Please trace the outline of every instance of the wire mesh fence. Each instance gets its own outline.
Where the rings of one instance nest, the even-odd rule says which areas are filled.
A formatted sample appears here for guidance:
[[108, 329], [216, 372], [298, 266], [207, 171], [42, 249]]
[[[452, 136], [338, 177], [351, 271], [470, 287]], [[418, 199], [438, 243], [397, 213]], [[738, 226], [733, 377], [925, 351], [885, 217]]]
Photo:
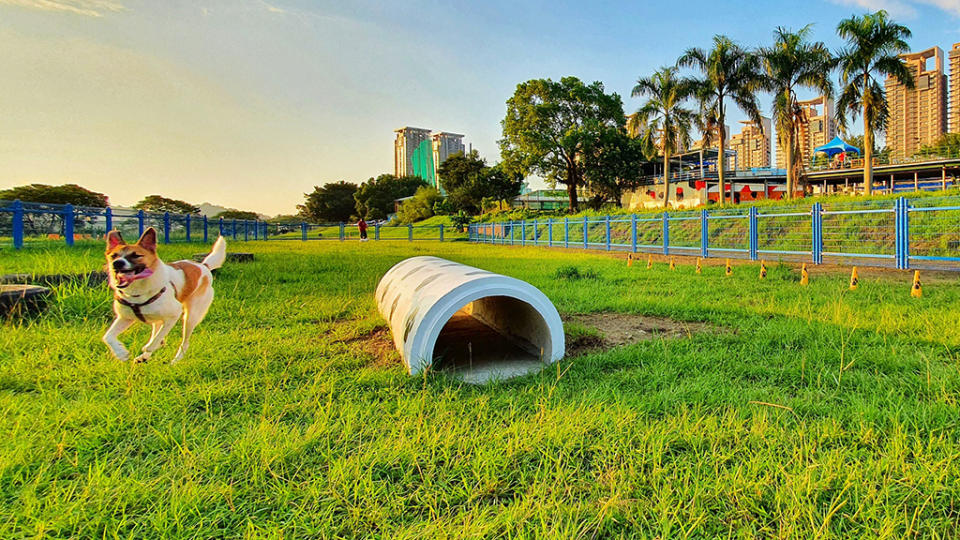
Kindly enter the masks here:
[[960, 270], [960, 196], [865, 201], [841, 201], [822, 204], [704, 210], [672, 213], [584, 217], [475, 224], [468, 229], [471, 242], [511, 245], [654, 252], [668, 254], [747, 258], [757, 260], [762, 258], [811, 261], [818, 264], [825, 262], [850, 262], [867, 266], [892, 266], [898, 268], [930, 268]]

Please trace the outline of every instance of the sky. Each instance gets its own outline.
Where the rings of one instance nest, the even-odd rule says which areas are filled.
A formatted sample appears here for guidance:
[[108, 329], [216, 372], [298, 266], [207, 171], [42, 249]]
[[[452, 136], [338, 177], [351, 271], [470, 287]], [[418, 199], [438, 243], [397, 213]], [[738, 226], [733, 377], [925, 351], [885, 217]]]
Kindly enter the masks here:
[[[393, 130], [406, 125], [461, 133], [491, 163], [496, 162], [505, 104], [519, 82], [534, 78], [576, 76], [587, 82], [599, 81], [622, 97], [628, 114], [642, 103], [629, 95], [636, 79], [673, 62], [688, 46], [708, 47], [713, 35], [723, 33], [749, 47], [769, 44], [776, 25], [795, 29], [813, 22], [815, 38], [835, 50], [842, 44], [833, 31], [841, 18], [881, 8], [912, 29], [911, 49], [948, 48], [960, 40], [960, 0], [830, 0], [749, 2], [718, 0], [675, 2], [622, 1], [488, 0], [482, 2], [326, 0], [0, 0], [0, 189], [28, 183], [76, 183], [108, 195], [113, 205], [130, 205], [151, 194], [272, 214], [291, 213], [313, 186], [341, 180], [357, 182], [393, 170]], [[732, 107], [728, 125], [735, 126], [744, 116]], [[761, 95], [762, 110], [770, 110], [770, 97]]]

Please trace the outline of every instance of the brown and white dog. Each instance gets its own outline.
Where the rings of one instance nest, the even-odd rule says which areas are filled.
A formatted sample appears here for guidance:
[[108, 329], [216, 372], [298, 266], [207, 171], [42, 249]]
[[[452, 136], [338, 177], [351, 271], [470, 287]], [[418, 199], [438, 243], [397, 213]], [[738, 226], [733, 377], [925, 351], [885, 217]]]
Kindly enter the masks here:
[[157, 233], [152, 227], [147, 229], [135, 244], [126, 244], [117, 230], [107, 233], [106, 257], [110, 276], [110, 286], [114, 292], [114, 310], [116, 318], [102, 339], [119, 360], [129, 360], [130, 354], [117, 337], [138, 320], [152, 326], [151, 338], [136, 358], [137, 363], [145, 361], [163, 344], [165, 338], [182, 314], [183, 322], [182, 343], [171, 363], [181, 360], [186, 352], [192, 331], [203, 320], [214, 297], [211, 270], [219, 268], [226, 258], [226, 241], [222, 236], [218, 237], [211, 251], [201, 263], [185, 260], [165, 264], [157, 255]]

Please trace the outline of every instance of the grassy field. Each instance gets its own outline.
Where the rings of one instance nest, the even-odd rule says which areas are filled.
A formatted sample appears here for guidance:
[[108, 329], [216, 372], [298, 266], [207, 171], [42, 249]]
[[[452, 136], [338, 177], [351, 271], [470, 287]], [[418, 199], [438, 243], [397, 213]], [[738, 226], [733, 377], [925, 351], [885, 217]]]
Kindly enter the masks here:
[[[596, 254], [452, 243], [263, 242], [232, 245], [231, 249], [256, 252], [256, 262], [224, 266], [216, 280], [217, 298], [185, 361], [170, 367], [179, 328], [148, 365], [112, 361], [99, 339], [111, 319], [108, 290], [61, 286], [48, 313], [32, 321], [3, 323], [0, 334], [0, 537], [152, 537], [609, 538], [644, 537], [953, 537], [960, 521], [960, 280], [950, 277], [927, 284], [922, 300], [909, 298], [909, 276], [903, 273], [865, 278], [857, 291], [847, 291], [847, 275], [813, 272], [810, 286], [800, 287], [796, 268], [772, 264], [767, 281], [757, 281], [757, 265], [736, 266], [732, 277], [713, 265], [696, 277], [690, 265], [627, 268], [623, 260]], [[394, 352], [385, 360], [370, 350], [368, 336], [382, 326], [372, 295], [378, 279], [394, 262], [419, 254], [433, 254], [528, 280], [548, 294], [563, 314], [601, 312], [639, 313], [721, 325], [726, 331], [673, 340], [657, 340], [564, 360], [541, 374], [482, 387], [466, 386], [439, 374], [409, 378]], [[0, 252], [0, 273], [92, 270], [102, 264], [102, 245]], [[199, 246], [161, 246], [165, 260], [191, 255]], [[142, 327], [123, 336], [139, 348], [148, 334]]]

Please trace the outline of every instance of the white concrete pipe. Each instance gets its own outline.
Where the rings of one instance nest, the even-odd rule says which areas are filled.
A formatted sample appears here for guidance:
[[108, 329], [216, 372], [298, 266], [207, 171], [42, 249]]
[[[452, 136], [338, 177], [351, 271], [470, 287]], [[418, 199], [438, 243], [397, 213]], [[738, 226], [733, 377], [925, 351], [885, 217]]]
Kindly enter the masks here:
[[562, 322], [555, 307], [540, 290], [523, 281], [435, 257], [420, 256], [407, 259], [393, 266], [379, 282], [375, 295], [379, 310], [389, 323], [395, 345], [411, 374], [416, 374], [435, 364], [437, 368], [452, 368], [464, 381], [477, 382], [526, 374], [558, 360], [564, 356], [565, 342]]

